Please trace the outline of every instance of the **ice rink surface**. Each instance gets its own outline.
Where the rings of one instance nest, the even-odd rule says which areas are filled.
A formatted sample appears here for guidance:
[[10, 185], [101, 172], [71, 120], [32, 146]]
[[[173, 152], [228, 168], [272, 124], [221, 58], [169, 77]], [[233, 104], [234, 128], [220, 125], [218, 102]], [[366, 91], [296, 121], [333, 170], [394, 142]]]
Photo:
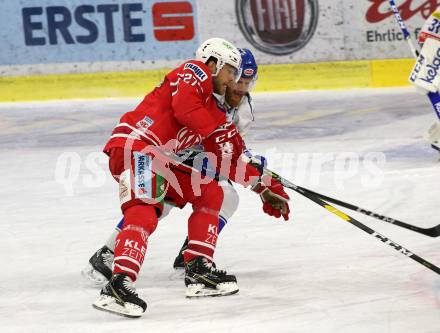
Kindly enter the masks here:
[[[99, 153], [120, 116], [135, 106], [140, 99], [0, 104], [1, 237], [0, 332], [232, 332], [383, 333], [440, 333], [440, 276], [306, 199], [290, 191], [292, 199], [291, 221], [280, 222], [262, 214], [259, 198], [248, 190], [237, 186], [240, 196], [239, 210], [222, 233], [217, 247], [216, 260], [219, 267], [237, 275], [241, 292], [231, 297], [192, 300], [184, 298], [184, 280], [173, 275], [172, 263], [185, 236], [189, 209], [175, 210], [161, 222], [150, 239], [147, 256], [137, 284], [138, 291], [149, 305], [142, 319], [132, 320], [97, 311], [90, 306], [100, 292], [82, 280], [80, 272], [94, 251], [101, 246], [120, 218], [116, 184], [107, 172], [105, 155]], [[247, 139], [248, 146], [267, 155], [270, 167], [295, 183], [422, 227], [429, 227], [439, 224], [440, 158], [422, 138], [435, 118], [428, 100], [409, 89], [366, 90], [256, 94], [256, 126]], [[440, 239], [426, 237], [358, 214], [352, 214], [361, 221], [434, 264], [440, 265]]]

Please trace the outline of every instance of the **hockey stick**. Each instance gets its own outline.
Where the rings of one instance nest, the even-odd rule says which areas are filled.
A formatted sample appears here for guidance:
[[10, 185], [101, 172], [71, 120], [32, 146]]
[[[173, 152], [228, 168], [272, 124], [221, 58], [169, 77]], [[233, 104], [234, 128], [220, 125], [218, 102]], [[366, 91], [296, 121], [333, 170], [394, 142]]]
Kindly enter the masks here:
[[440, 224], [436, 226], [429, 228], [423, 228], [406, 223], [392, 218], [387, 216], [376, 213], [346, 202], [333, 198], [327, 196], [313, 191], [299, 186], [298, 187], [305, 191], [322, 199], [342, 207], [358, 212], [363, 214], [394, 225], [419, 233], [431, 237], [440, 237]]
[[285, 187], [293, 190], [319, 205], [335, 215], [378, 239], [404, 255], [419, 263], [438, 274], [440, 274], [440, 267], [437, 266], [429, 262], [388, 238], [372, 229], [326, 202], [319, 197], [285, 179], [276, 173], [265, 168], [262, 168], [260, 163], [249, 159], [249, 163], [255, 167], [263, 170], [263, 173], [269, 176], [280, 183]]
[[[407, 42], [410, 48], [413, 55], [416, 59], [419, 57], [419, 50], [415, 46], [412, 39], [410, 34], [400, 14], [399, 10], [396, 5], [394, 0], [389, 0], [389, 3], [395, 17], [404, 36], [404, 38]], [[430, 91], [427, 95], [438, 118], [440, 121], [440, 96], [438, 92], [434, 93]], [[434, 149], [439, 150], [436, 146], [432, 146]]]
[[[257, 161], [247, 156], [246, 161], [247, 162], [262, 172], [280, 183], [285, 187], [295, 191], [324, 208], [333, 214], [357, 227], [367, 233], [373, 236], [402, 254], [423, 265], [434, 272], [440, 275], [440, 267], [437, 266], [431, 263], [383, 235], [379, 233], [341, 211], [320, 198], [319, 196], [313, 194], [285, 179], [279, 175], [263, 166], [259, 160]], [[163, 158], [165, 160], [174, 162], [176, 166], [182, 164], [183, 162], [182, 158], [171, 152], [165, 152], [155, 148], [157, 154], [156, 157]], [[205, 173], [205, 176], [218, 180], [227, 179], [217, 173]], [[203, 171], [193, 166], [187, 169], [203, 173]]]
[[395, 17], [404, 36], [404, 38], [408, 43], [412, 53], [415, 58], [418, 58], [419, 54], [418, 50], [415, 46], [412, 39], [410, 34], [400, 14], [399, 10], [396, 5], [394, 0], [389, 0], [389, 3]]

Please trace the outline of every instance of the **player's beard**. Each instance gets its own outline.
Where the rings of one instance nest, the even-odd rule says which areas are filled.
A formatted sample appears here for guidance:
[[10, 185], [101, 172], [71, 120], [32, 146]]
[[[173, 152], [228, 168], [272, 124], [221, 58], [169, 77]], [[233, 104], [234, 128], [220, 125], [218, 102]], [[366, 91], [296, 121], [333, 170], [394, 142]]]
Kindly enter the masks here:
[[226, 96], [225, 94], [226, 100], [226, 102], [232, 107], [238, 107], [238, 106], [244, 95], [244, 94], [235, 90], [228, 89], [227, 91], [226, 89]]
[[213, 78], [213, 83], [214, 93], [221, 95], [225, 95], [226, 91], [226, 84], [220, 80], [216, 77]]

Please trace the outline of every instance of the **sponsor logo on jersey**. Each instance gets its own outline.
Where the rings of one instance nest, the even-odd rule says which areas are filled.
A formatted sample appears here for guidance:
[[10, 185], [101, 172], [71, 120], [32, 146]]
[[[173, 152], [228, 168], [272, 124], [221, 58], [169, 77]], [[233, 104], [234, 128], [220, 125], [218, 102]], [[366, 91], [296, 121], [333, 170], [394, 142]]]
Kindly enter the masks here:
[[440, 48], [437, 48], [437, 50], [433, 59], [430, 63], [426, 65], [427, 70], [425, 79], [424, 77], [419, 79], [428, 83], [432, 84], [437, 75], [440, 68]]
[[186, 127], [184, 127], [177, 133], [177, 137], [178, 145], [175, 151], [179, 151], [193, 146], [202, 142], [202, 137], [198, 134]]
[[266, 53], [278, 55], [290, 54], [299, 50], [307, 44], [315, 32], [318, 20], [318, 0], [236, 0], [236, 13], [240, 29], [247, 40], [256, 48]]
[[148, 129], [150, 126], [154, 124], [154, 120], [147, 116], [146, 115], [143, 119], [136, 123], [136, 127], [144, 130]]
[[152, 198], [152, 184], [151, 157], [145, 154], [138, 152], [134, 152], [134, 160], [135, 172], [134, 176], [135, 182], [134, 190], [135, 194], [135, 198], [142, 199], [147, 199]]
[[208, 76], [198, 65], [191, 63], [186, 63], [184, 67], [184, 69], [190, 69], [201, 82], [205, 81], [206, 80]]

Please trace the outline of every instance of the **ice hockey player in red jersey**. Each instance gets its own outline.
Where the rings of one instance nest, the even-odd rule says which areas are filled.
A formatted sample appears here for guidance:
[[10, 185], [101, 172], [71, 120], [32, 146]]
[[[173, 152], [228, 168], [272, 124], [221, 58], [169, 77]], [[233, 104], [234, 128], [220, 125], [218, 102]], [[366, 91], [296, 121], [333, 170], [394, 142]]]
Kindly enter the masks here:
[[[214, 38], [203, 43], [196, 52], [196, 60], [187, 61], [167, 75], [161, 85], [147, 95], [135, 110], [124, 114], [104, 149], [109, 158], [109, 168], [118, 183], [121, 206], [125, 221], [115, 243], [113, 274], [109, 282], [103, 289], [94, 306], [99, 309], [131, 317], [140, 317], [146, 308], [146, 304], [138, 295], [133, 284], [136, 280], [147, 250], [148, 237], [154, 232], [165, 201], [170, 202], [179, 207], [191, 202], [193, 211], [188, 221], [188, 246], [184, 256], [186, 295], [190, 297], [229, 295], [238, 292], [236, 277], [212, 266], [212, 259], [216, 244], [219, 212], [223, 199], [223, 191], [216, 180], [200, 183], [195, 188], [187, 168], [181, 165], [176, 165], [166, 157], [201, 142], [207, 151], [214, 155], [218, 169], [223, 175], [246, 186], [252, 181], [259, 184], [262, 189], [284, 199], [283, 214], [288, 214], [288, 197], [279, 183], [260, 178], [258, 170], [249, 166], [239, 167], [244, 144], [234, 125], [227, 122], [224, 107], [212, 94], [224, 95], [227, 86], [238, 76], [240, 67], [240, 55], [237, 49], [225, 40]], [[223, 165], [232, 166], [224, 169]]]
[[[258, 65], [252, 53], [249, 49], [239, 49], [241, 56], [241, 76], [237, 82], [234, 82], [228, 87], [224, 98], [227, 109], [226, 114], [228, 122], [234, 123], [240, 135], [244, 137], [254, 121], [254, 105], [250, 93], [255, 85], [258, 75]], [[122, 219], [108, 238], [105, 244], [100, 248], [90, 257], [89, 262], [82, 272], [83, 276], [97, 286], [107, 283], [112, 274], [112, 268], [114, 256], [114, 246], [115, 240], [118, 234], [123, 227], [124, 219]], [[219, 215], [218, 234], [222, 231], [225, 225], [228, 224], [238, 207], [239, 197], [231, 181], [227, 180], [223, 180], [219, 182], [224, 194], [224, 198]], [[182, 162], [189, 166], [193, 166], [194, 159], [204, 148], [200, 145], [196, 145], [178, 153], [186, 159]], [[183, 253], [188, 243], [188, 239], [185, 235], [185, 240], [172, 266], [177, 270], [185, 268], [184, 262]], [[164, 210], [159, 220], [161, 220], [166, 217], [173, 206], [165, 203]], [[223, 96], [218, 96], [218, 100], [222, 100]]]
[[[244, 138], [252, 126], [254, 119], [254, 105], [251, 93], [258, 79], [258, 66], [253, 54], [249, 49], [243, 48], [239, 48], [242, 62], [241, 65], [241, 76], [238, 81], [229, 86], [225, 95], [225, 103], [227, 107], [227, 117], [228, 121], [235, 124], [240, 135]], [[233, 215], [238, 208], [239, 200], [239, 196], [231, 181], [223, 180], [219, 182], [224, 193], [224, 198], [219, 217], [218, 233], [220, 234], [225, 226], [230, 222]], [[188, 238], [186, 238], [183, 243], [173, 263], [173, 268], [177, 270], [184, 269], [184, 265], [183, 254], [186, 249], [188, 242]], [[264, 163], [265, 158], [261, 156], [253, 156]], [[252, 154], [248, 150], [246, 154]], [[191, 163], [189, 157], [187, 163]], [[289, 216], [285, 215], [286, 220]], [[264, 201], [264, 193], [262, 199]], [[266, 204], [269, 210], [268, 204]]]

